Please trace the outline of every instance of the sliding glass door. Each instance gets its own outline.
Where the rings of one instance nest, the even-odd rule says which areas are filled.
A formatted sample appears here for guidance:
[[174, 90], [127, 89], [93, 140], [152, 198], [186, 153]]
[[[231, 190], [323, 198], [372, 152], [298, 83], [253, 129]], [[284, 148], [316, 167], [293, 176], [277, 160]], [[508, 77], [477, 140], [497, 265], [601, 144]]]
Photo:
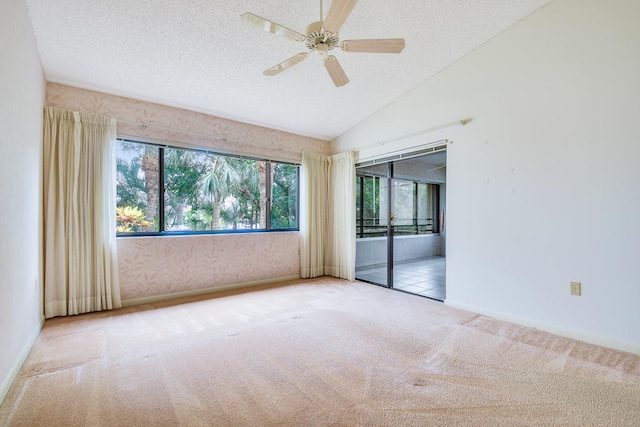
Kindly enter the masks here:
[[356, 279], [441, 300], [445, 299], [445, 269], [444, 246], [441, 219], [444, 214], [444, 197], [446, 152], [357, 168]]
[[391, 227], [389, 202], [391, 193], [389, 183], [387, 163], [358, 169], [356, 184], [356, 234], [357, 246], [356, 275], [359, 279], [384, 286], [391, 286], [392, 275], [388, 274], [389, 261], [388, 234]]

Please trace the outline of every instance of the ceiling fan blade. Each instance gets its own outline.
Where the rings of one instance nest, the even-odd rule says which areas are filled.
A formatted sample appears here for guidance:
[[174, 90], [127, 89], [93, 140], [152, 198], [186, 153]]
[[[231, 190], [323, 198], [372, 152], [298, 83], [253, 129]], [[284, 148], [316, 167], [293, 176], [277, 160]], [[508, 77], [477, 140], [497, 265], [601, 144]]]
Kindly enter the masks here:
[[337, 33], [355, 6], [358, 0], [333, 0], [328, 12], [323, 26], [325, 30], [331, 33]]
[[296, 55], [269, 69], [264, 71], [263, 74], [269, 76], [274, 76], [287, 69], [303, 61], [310, 54], [306, 53], [300, 53]]
[[241, 15], [241, 19], [250, 25], [256, 28], [296, 41], [306, 41], [306, 36], [302, 34], [270, 21], [248, 12]]
[[344, 51], [353, 52], [382, 53], [400, 53], [405, 46], [405, 40], [402, 38], [395, 38], [393, 39], [373, 39], [351, 40], [346, 40], [341, 43], [341, 46]]
[[328, 56], [324, 62], [325, 68], [326, 68], [336, 87], [340, 87], [345, 85], [350, 82], [341, 66], [337, 60], [335, 56], [331, 55], [332, 56]]

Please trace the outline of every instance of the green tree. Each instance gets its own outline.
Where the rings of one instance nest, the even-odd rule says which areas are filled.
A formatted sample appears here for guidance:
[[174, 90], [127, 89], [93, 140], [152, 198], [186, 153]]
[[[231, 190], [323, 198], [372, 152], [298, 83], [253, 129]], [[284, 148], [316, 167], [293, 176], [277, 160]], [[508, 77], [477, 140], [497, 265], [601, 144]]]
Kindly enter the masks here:
[[209, 200], [213, 203], [213, 211], [211, 229], [216, 230], [220, 228], [220, 213], [222, 203], [229, 193], [239, 185], [240, 181], [239, 175], [233, 166], [229, 161], [230, 157], [213, 155], [209, 156], [210, 162], [205, 173], [198, 179], [197, 184], [198, 188], [205, 196]]
[[246, 228], [253, 228], [258, 222], [258, 216], [260, 213], [260, 180], [256, 161], [247, 159], [234, 159], [232, 163], [239, 176], [240, 183], [234, 195], [238, 203], [238, 207], [236, 213], [238, 220], [243, 222]]
[[118, 157], [117, 162], [117, 206], [134, 206], [143, 211], [146, 209], [146, 191], [144, 179], [140, 178], [138, 174], [140, 167], [140, 157], [134, 157], [128, 161]]
[[144, 172], [147, 200], [145, 212], [145, 220], [152, 223], [156, 217], [158, 211], [159, 183], [158, 179], [159, 169], [159, 149], [156, 147], [145, 145], [140, 167]]
[[278, 163], [272, 163], [272, 190], [271, 223], [271, 228], [291, 228], [297, 226], [297, 177], [298, 175], [296, 166]]
[[[263, 161], [257, 161], [257, 167], [259, 179], [259, 187], [260, 191], [259, 202], [260, 219], [259, 226], [260, 229], [266, 229], [267, 225], [267, 199], [271, 194], [271, 188], [267, 188], [267, 162]], [[273, 168], [270, 176], [273, 178]]]
[[[193, 212], [190, 217], [192, 221], [197, 211], [204, 208], [205, 203], [199, 191], [199, 178], [207, 171], [209, 155], [189, 150], [175, 149], [165, 149], [164, 175], [165, 185], [165, 219], [166, 229], [188, 225], [187, 214]], [[193, 229], [203, 229], [204, 227], [198, 223], [197, 227], [189, 227]]]
[[[381, 192], [386, 191], [381, 184], [381, 177], [362, 176], [362, 181], [360, 180], [361, 176], [358, 176], [356, 183], [356, 217], [358, 222], [357, 233], [361, 231], [359, 219], [362, 211], [363, 219], [364, 231], [368, 233], [367, 237], [373, 237], [386, 235], [386, 223], [384, 220], [381, 228], [380, 221], [381, 215], [386, 215], [386, 213], [381, 212], [380, 209], [386, 209], [381, 204], [382, 197]], [[360, 206], [361, 197], [362, 193], [363, 204]]]
[[[124, 141], [120, 141], [117, 147], [118, 152], [116, 166], [117, 164], [117, 197], [116, 204], [118, 208], [136, 208], [142, 213], [145, 226], [143, 227], [138, 224], [136, 231], [153, 231], [152, 223], [155, 218], [155, 214], [157, 210], [157, 195], [155, 198], [156, 207], [154, 209], [153, 188], [150, 188], [147, 176], [153, 174], [152, 168], [149, 157], [153, 156], [154, 149], [156, 158], [158, 149], [153, 147]], [[151, 208], [149, 208], [149, 191], [152, 191], [151, 204]], [[149, 170], [145, 171], [142, 165]]]
[[236, 230], [238, 227], [238, 223], [241, 218], [241, 212], [240, 207], [238, 201], [234, 200], [225, 208], [221, 210], [221, 219], [223, 223], [228, 226], [230, 225], [232, 230]]
[[[190, 230], [219, 229], [223, 227], [234, 228], [257, 228], [266, 229], [269, 217], [273, 228], [286, 228], [295, 227], [297, 223], [297, 166], [214, 154], [176, 148], [161, 148], [143, 144], [121, 141], [118, 145], [118, 207], [136, 207], [143, 213], [145, 223], [154, 222], [154, 227], [144, 231], [159, 230], [158, 217], [161, 196], [164, 202], [164, 219], [163, 230], [178, 230], [182, 228]], [[161, 173], [163, 178], [163, 189], [158, 185]], [[266, 209], [271, 198], [271, 209]]]

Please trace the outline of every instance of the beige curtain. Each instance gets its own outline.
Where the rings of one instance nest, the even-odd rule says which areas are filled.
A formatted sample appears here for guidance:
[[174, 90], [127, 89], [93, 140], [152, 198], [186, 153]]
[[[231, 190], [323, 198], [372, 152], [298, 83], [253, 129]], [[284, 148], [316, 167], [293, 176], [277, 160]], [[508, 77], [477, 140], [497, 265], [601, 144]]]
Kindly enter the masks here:
[[354, 281], [355, 277], [355, 161], [353, 152], [345, 152], [330, 157], [314, 153], [303, 153], [301, 172], [301, 191], [302, 189], [300, 226], [301, 244], [301, 277], [308, 278], [329, 275]]
[[115, 236], [115, 160], [114, 144], [116, 131], [115, 120], [106, 117], [46, 107], [44, 121], [44, 200], [45, 314], [47, 318], [116, 308], [121, 306], [117, 267], [117, 260]]
[[328, 157], [329, 206], [328, 219], [328, 238], [325, 244], [325, 274], [354, 281], [355, 277], [355, 259], [356, 243], [355, 214], [355, 194], [356, 180], [354, 152], [349, 151]]
[[301, 269], [301, 277], [310, 278], [324, 275], [324, 250], [327, 227], [328, 189], [328, 163], [325, 155], [303, 152], [300, 176], [301, 199], [300, 203]]

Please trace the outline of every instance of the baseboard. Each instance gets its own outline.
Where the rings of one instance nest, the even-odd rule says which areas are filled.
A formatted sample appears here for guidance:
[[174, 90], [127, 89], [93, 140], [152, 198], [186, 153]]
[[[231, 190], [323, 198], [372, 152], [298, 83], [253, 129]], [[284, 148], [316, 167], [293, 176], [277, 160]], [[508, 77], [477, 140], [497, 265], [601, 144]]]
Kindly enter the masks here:
[[597, 335], [585, 333], [580, 331], [562, 327], [552, 324], [512, 315], [506, 313], [489, 310], [479, 307], [469, 305], [447, 299], [443, 302], [449, 306], [480, 314], [524, 326], [538, 329], [561, 336], [575, 339], [597, 345], [640, 355], [640, 345], [616, 340]]
[[18, 374], [27, 358], [41, 331], [45, 321], [45, 317], [42, 317], [39, 323], [29, 337], [23, 348], [14, 362], [6, 377], [2, 381], [0, 388], [0, 405], [3, 402]]
[[180, 292], [130, 299], [122, 301], [122, 306], [127, 307], [150, 303], [155, 303], [179, 298], [196, 296], [214, 293], [216, 292], [237, 289], [251, 287], [261, 285], [300, 279], [300, 275], [295, 275], [293, 276], [288, 276], [271, 279], [267, 279], [258, 281], [247, 282], [225, 285]]

